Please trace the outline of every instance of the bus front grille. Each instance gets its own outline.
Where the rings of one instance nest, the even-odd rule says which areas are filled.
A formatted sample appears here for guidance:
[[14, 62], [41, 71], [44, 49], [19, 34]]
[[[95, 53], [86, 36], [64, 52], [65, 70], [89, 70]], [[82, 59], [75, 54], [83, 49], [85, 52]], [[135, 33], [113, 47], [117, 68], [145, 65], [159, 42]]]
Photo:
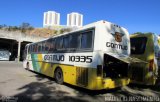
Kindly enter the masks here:
[[131, 69], [131, 80], [139, 81], [143, 81], [144, 75], [143, 73], [144, 71], [143, 67], [139, 66], [132, 66]]
[[88, 69], [87, 68], [77, 67], [76, 71], [77, 79], [76, 81], [78, 85], [87, 86], [88, 84]]

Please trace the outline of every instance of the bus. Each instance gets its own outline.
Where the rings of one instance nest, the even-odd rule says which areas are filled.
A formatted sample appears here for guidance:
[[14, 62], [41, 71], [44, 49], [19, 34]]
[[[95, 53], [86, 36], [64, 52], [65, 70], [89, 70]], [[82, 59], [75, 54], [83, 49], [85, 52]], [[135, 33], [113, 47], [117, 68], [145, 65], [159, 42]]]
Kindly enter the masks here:
[[0, 61], [9, 61], [10, 60], [10, 56], [11, 54], [8, 50], [0, 49]]
[[142, 60], [146, 62], [145, 66], [138, 65], [132, 68], [131, 81], [133, 83], [148, 85], [155, 85], [156, 81], [158, 77], [158, 69], [159, 71], [158, 65], [160, 68], [160, 40], [156, 34], [149, 33], [147, 34], [134, 34], [130, 35], [131, 45], [131, 56]]
[[124, 28], [112, 23], [103, 20], [93, 23], [89, 24], [71, 32], [58, 35], [46, 39], [35, 43], [31, 43], [25, 46], [25, 59], [23, 64], [24, 68], [43, 74], [50, 77], [54, 78], [57, 83], [61, 84], [64, 82], [73, 85], [88, 89], [93, 90], [109, 89], [123, 86], [129, 84], [130, 80], [128, 77], [128, 72], [129, 64], [131, 60], [129, 62], [130, 56], [130, 40], [128, 31]]

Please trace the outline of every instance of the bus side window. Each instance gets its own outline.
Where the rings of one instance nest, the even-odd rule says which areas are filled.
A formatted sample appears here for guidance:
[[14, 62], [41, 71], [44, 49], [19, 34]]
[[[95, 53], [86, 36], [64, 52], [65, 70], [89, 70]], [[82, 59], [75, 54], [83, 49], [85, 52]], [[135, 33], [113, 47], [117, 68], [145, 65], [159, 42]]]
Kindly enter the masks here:
[[92, 47], [92, 37], [93, 39], [92, 34], [93, 34], [92, 31], [90, 31], [88, 32], [82, 33], [81, 40], [81, 49], [91, 49]]
[[33, 48], [33, 53], [37, 52], [36, 51], [36, 45], [34, 43]]
[[54, 39], [50, 39], [48, 40], [49, 48], [49, 53], [53, 53], [54, 47]]
[[53, 39], [52, 43], [53, 47], [53, 53], [55, 51], [56, 47], [56, 39]]
[[72, 34], [70, 39], [69, 46], [70, 44], [70, 49], [73, 50], [75, 50], [79, 48], [80, 44], [80, 34]]
[[36, 53], [37, 49], [37, 45], [35, 43], [34, 48], [34, 53]]
[[58, 37], [56, 40], [56, 49], [57, 51], [61, 51], [63, 46], [62, 47], [63, 41], [62, 37]]
[[41, 47], [42, 43], [39, 43], [38, 46], [38, 53], [41, 53], [42, 45]]
[[[31, 45], [29, 45], [28, 48], [28, 52], [30, 55], [31, 51]], [[27, 50], [27, 48], [24, 49]]]
[[33, 53], [34, 52], [33, 45], [31, 45], [31, 53]]
[[38, 47], [36, 43], [34, 46], [34, 53], [38, 52], [37, 51], [37, 47]]
[[45, 52], [45, 42], [42, 42], [42, 52]]
[[45, 52], [48, 53], [49, 51], [49, 44], [48, 39], [45, 43]]
[[32, 52], [32, 45], [29, 45], [30, 49], [30, 55]]
[[[31, 53], [31, 45], [29, 45], [28, 48], [28, 53]], [[25, 50], [27, 50], [27, 46], [25, 46]]]
[[64, 50], [68, 50], [69, 46], [69, 36], [65, 36], [63, 39], [63, 46]]
[[33, 46], [33, 54], [35, 51], [35, 45], [31, 45]]
[[36, 51], [35, 51], [37, 54], [38, 50], [38, 44], [36, 44]]
[[55, 49], [55, 39], [52, 38], [50, 41], [50, 52], [53, 53]]

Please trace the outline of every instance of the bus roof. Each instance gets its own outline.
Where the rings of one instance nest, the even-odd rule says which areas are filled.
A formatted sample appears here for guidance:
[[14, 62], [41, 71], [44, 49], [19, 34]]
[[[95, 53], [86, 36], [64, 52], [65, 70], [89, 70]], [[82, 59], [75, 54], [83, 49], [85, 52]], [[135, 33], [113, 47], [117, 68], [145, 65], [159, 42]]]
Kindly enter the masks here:
[[[61, 34], [56, 35], [51, 37], [52, 39], [52, 37], [56, 37], [64, 35], [71, 33], [77, 32], [80, 31], [84, 31], [82, 30], [93, 28], [100, 24], [113, 24], [113, 23], [103, 20], [102, 20], [92, 23], [86, 25], [75, 30], [70, 32], [68, 32]], [[122, 28], [126, 30], [125, 28], [121, 27]], [[116, 25], [116, 24], [115, 23], [115, 25]], [[48, 38], [47, 37], [47, 39], [48, 39]]]
[[[55, 35], [51, 37], [45, 39], [37, 42], [33, 42], [36, 43], [41, 42], [49, 39], [52, 38], [58, 37], [63, 35], [67, 35], [68, 34], [77, 32], [82, 31], [88, 29], [94, 28], [99, 25], [107, 24], [111, 25], [109, 24], [113, 24], [116, 25], [116, 24], [103, 20], [102, 20], [92, 23], [86, 25], [77, 29], [70, 32], [68, 32], [61, 34]], [[127, 30], [125, 28], [121, 27], [122, 29]], [[32, 44], [31, 42], [29, 45]], [[117, 25], [117, 26], [118, 26], [119, 25]]]

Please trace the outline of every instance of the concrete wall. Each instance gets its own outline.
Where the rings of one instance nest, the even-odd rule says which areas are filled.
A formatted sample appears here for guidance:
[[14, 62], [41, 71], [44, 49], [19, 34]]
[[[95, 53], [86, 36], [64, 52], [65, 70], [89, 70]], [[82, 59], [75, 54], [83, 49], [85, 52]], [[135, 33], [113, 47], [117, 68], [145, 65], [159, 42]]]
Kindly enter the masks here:
[[[0, 42], [2, 43], [0, 47], [3, 49], [4, 47], [9, 46], [7, 50], [8, 50], [12, 53], [12, 57], [17, 59], [19, 61], [21, 58], [22, 60], [23, 52], [24, 48], [27, 43], [36, 42], [42, 40], [46, 39], [45, 38], [37, 36], [35, 36], [27, 35], [18, 31], [10, 31], [0, 30]], [[13, 46], [18, 46], [16, 47]]]
[[0, 30], [0, 38], [9, 39], [13, 39], [19, 41], [24, 41], [31, 42], [35, 42], [45, 39], [45, 38], [37, 36], [35, 36], [27, 35], [18, 31], [10, 31]]

